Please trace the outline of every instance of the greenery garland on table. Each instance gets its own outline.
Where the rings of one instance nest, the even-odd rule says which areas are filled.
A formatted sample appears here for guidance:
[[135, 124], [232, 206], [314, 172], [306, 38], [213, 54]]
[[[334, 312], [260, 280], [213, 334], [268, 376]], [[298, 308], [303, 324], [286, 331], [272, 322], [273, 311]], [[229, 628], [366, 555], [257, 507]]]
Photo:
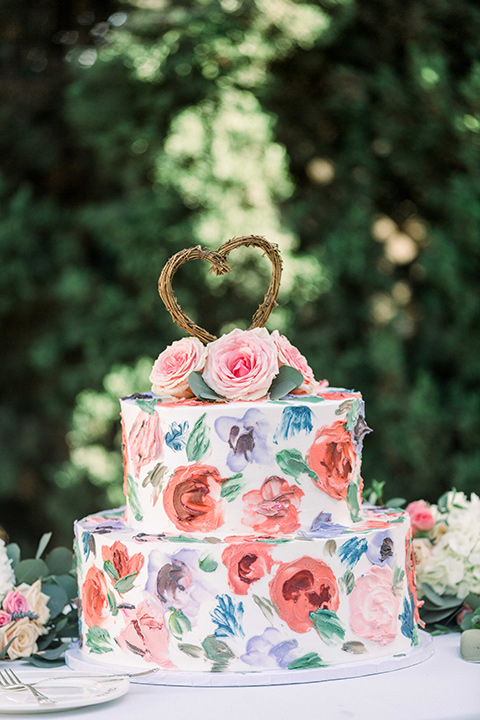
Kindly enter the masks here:
[[12, 660], [23, 658], [38, 666], [52, 665], [63, 662], [63, 655], [73, 637], [78, 635], [78, 614], [74, 602], [77, 595], [77, 585], [73, 552], [65, 547], [55, 547], [43, 557], [53, 533], [46, 533], [41, 538], [34, 558], [22, 559], [20, 547], [15, 543], [6, 544], [0, 535], [0, 660]]

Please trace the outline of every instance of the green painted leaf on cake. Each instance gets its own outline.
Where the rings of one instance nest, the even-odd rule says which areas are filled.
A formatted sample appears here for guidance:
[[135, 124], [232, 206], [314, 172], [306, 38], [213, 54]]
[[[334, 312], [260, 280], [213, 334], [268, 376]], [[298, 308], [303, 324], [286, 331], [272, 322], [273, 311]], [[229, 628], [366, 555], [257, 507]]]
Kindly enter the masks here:
[[127, 474], [126, 482], [127, 490], [127, 497], [135, 519], [139, 522], [143, 520], [143, 513], [141, 509], [140, 504], [136, 492], [135, 479], [129, 474]]
[[355, 577], [353, 573], [348, 569], [343, 576], [344, 577], [339, 578], [339, 585], [347, 595], [351, 593], [354, 587], [355, 583]]
[[117, 570], [113, 564], [110, 560], [105, 560], [103, 566], [104, 571], [116, 582], [119, 578], [119, 575]]
[[358, 420], [360, 409], [360, 400], [357, 398], [355, 398], [352, 403], [348, 410], [346, 418], [345, 426], [347, 431], [352, 433]]
[[161, 402], [160, 398], [156, 398], [149, 400], [142, 398], [136, 398], [135, 403], [140, 409], [149, 414], [152, 415], [155, 413], [155, 410], [158, 403]]
[[343, 401], [336, 410], [335, 413], [337, 415], [341, 415], [348, 412], [350, 409], [354, 401], [354, 398], [348, 398]]
[[395, 566], [393, 573], [392, 590], [395, 595], [399, 593], [402, 587], [405, 575], [405, 570], [399, 566]]
[[205, 422], [206, 413], [204, 413], [196, 422], [189, 436], [186, 446], [186, 451], [188, 462], [198, 462], [205, 456], [208, 451], [210, 446], [209, 429]]
[[324, 402], [326, 398], [315, 396], [310, 396], [302, 395], [301, 398], [302, 403], [317, 403]]
[[199, 560], [199, 566], [201, 570], [207, 573], [213, 572], [217, 569], [218, 565], [217, 561], [209, 554], [203, 558]]
[[245, 487], [245, 482], [242, 473], [237, 473], [223, 482], [222, 481], [220, 496], [230, 502], [235, 500]]
[[355, 481], [351, 481], [348, 487], [347, 496], [347, 503], [349, 507], [351, 516], [353, 521], [360, 521], [360, 507], [358, 497], [358, 487]]
[[48, 567], [50, 575], [62, 575], [68, 573], [73, 568], [73, 556], [72, 551], [64, 547], [56, 547], [47, 555], [45, 561]]
[[342, 647], [343, 651], [353, 654], [363, 654], [367, 652], [365, 645], [359, 641], [349, 641], [344, 643]]
[[203, 648], [190, 644], [184, 643], [180, 643], [178, 646], [179, 649], [190, 657], [197, 658], [201, 657], [203, 654]]
[[176, 639], [182, 639], [184, 633], [191, 630], [191, 625], [190, 621], [181, 610], [170, 608], [171, 612], [168, 621], [168, 626], [171, 633]]
[[39, 544], [35, 555], [35, 559], [40, 559], [43, 554], [52, 536], [52, 532], [48, 532], [48, 533], [43, 534], [39, 542]]
[[208, 659], [213, 661], [222, 663], [231, 659], [236, 656], [224, 641], [220, 640], [214, 635], [211, 635], [206, 637], [202, 644], [205, 653]]
[[296, 449], [285, 449], [276, 454], [276, 460], [280, 468], [284, 474], [294, 477], [297, 480], [302, 474], [306, 474], [314, 481], [318, 479], [317, 475], [306, 463], [301, 452]]
[[86, 644], [90, 649], [92, 653], [99, 654], [107, 653], [113, 651], [113, 645], [111, 637], [107, 630], [97, 627], [99, 626], [94, 626], [88, 629], [86, 639]]
[[329, 645], [333, 645], [344, 640], [345, 633], [345, 627], [334, 611], [319, 608], [314, 612], [310, 612], [310, 618], [316, 631], [324, 642]]
[[138, 572], [133, 572], [121, 578], [115, 583], [114, 588], [118, 593], [124, 593], [130, 590], [134, 587], [134, 583], [138, 575]]
[[279, 372], [274, 379], [269, 389], [269, 396], [270, 400], [277, 400], [290, 393], [302, 385], [304, 379], [302, 374], [294, 368], [286, 365], [284, 365], [279, 368]]
[[277, 613], [275, 607], [272, 602], [268, 599], [260, 597], [254, 594], [252, 594], [253, 599], [269, 623], [276, 618]]
[[333, 539], [328, 539], [325, 544], [324, 551], [323, 550], [325, 556], [326, 555], [333, 557], [335, 555], [337, 548], [337, 544], [335, 540]]
[[20, 561], [16, 566], [15, 571], [16, 581], [18, 585], [24, 582], [30, 585], [40, 578], [46, 577], [49, 573], [48, 567], [44, 561], [40, 559], [28, 559]]
[[159, 498], [163, 485], [163, 481], [168, 469], [164, 464], [158, 463], [152, 470], [147, 473], [142, 483], [142, 487], [146, 488], [149, 484], [153, 487], [152, 498], [153, 507], [155, 506]]
[[114, 617], [118, 614], [118, 610], [117, 603], [115, 597], [113, 593], [110, 589], [108, 589], [107, 594], [107, 598], [109, 606], [110, 612], [111, 612]]
[[316, 668], [325, 667], [329, 664], [324, 662], [316, 652], [311, 652], [289, 663], [288, 668], [289, 670], [306, 669], [311, 669]]
[[197, 398], [203, 401], [221, 401], [224, 399], [216, 393], [213, 389], [209, 387], [205, 381], [201, 372], [194, 372], [190, 373], [188, 381], [191, 390]]

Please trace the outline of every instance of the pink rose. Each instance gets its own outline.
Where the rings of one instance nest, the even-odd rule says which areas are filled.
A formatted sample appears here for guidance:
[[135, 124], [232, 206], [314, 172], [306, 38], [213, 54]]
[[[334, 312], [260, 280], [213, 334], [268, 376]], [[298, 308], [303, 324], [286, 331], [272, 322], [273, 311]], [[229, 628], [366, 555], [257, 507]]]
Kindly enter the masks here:
[[268, 332], [265, 328], [257, 328], [252, 330], [244, 331], [236, 329], [209, 344], [207, 361], [203, 376], [206, 383], [219, 395], [230, 400], [256, 400], [266, 396], [273, 380], [279, 370], [276, 347]]
[[136, 609], [130, 606], [124, 610], [127, 621], [126, 627], [122, 630], [117, 639], [119, 647], [126, 653], [132, 653], [141, 657], [146, 661], [154, 663], [165, 669], [174, 669], [174, 665], [170, 662], [168, 648], [169, 634], [161, 606], [156, 600], [148, 598], [138, 604]]
[[351, 628], [356, 635], [378, 643], [383, 647], [395, 639], [397, 632], [397, 620], [399, 601], [399, 597], [393, 593], [393, 571], [387, 566], [374, 566], [357, 580], [353, 589], [349, 596], [350, 608], [350, 622]]
[[155, 362], [149, 379], [152, 384], [152, 392], [160, 397], [171, 397], [184, 398], [194, 396], [189, 387], [188, 380], [190, 373], [203, 370], [207, 355], [207, 349], [197, 338], [187, 337], [174, 342], [161, 353]]
[[278, 352], [279, 366], [286, 365], [295, 368], [303, 375], [304, 381], [293, 393], [296, 394], [306, 394], [311, 395], [319, 389], [318, 385], [322, 385], [322, 389], [328, 385], [325, 380], [318, 384], [314, 377], [313, 372], [304, 356], [299, 351], [296, 347], [292, 345], [284, 335], [279, 334], [278, 330], [273, 330], [272, 337]]
[[7, 612], [0, 610], [0, 627], [7, 625], [11, 620], [11, 615]]
[[406, 508], [406, 510], [410, 515], [412, 530], [414, 534], [420, 531], [429, 531], [435, 525], [435, 519], [426, 502], [422, 500], [418, 500], [410, 503]]
[[3, 604], [3, 609], [8, 613], [28, 612], [29, 608], [27, 600], [23, 594], [17, 591], [12, 591], [14, 590], [8, 592], [4, 599]]
[[129, 432], [127, 447], [134, 469], [135, 475], [138, 477], [142, 467], [161, 457], [163, 450], [164, 435], [161, 428], [159, 418], [156, 412], [153, 414], [140, 410]]

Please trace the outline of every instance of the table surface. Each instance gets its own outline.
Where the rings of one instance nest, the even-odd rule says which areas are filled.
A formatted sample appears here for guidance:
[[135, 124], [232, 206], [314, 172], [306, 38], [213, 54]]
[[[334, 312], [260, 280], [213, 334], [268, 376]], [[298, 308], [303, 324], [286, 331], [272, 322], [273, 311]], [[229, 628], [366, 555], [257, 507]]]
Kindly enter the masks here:
[[[295, 720], [300, 714], [315, 720], [480, 720], [480, 664], [466, 662], [459, 656], [460, 635], [455, 633], [433, 638], [434, 655], [420, 664], [391, 672], [350, 679], [332, 680], [315, 683], [253, 687], [174, 687], [131, 683], [129, 692], [121, 698], [105, 704], [68, 711], [41, 713], [42, 720], [57, 720], [65, 715], [92, 720], [132, 720], [140, 715], [141, 720], [157, 719], [170, 720]], [[55, 674], [74, 672], [67, 668], [56, 668]], [[17, 663], [12, 666], [20, 673], [23, 663]], [[10, 715], [15, 718], [33, 716]], [[24, 665], [31, 672], [32, 665]]]

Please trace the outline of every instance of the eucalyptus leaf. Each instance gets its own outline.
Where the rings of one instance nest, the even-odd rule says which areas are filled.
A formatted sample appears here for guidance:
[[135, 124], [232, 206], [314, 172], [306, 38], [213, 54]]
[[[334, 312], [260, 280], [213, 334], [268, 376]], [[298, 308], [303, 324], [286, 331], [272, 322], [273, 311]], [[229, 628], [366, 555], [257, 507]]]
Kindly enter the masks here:
[[[44, 650], [41, 654], [41, 659], [48, 660], [55, 660], [60, 658], [63, 654], [70, 646], [70, 642], [61, 642], [57, 647]], [[36, 654], [40, 655], [40, 653]]]
[[303, 376], [299, 371], [292, 367], [283, 364], [279, 369], [278, 373], [275, 377], [269, 389], [269, 394], [270, 400], [277, 400], [282, 398], [296, 389], [304, 382]]
[[64, 589], [67, 595], [69, 603], [73, 599], [77, 597], [78, 593], [78, 587], [76, 579], [72, 575], [66, 574], [64, 575], [57, 575], [55, 578], [56, 582]]
[[54, 575], [63, 575], [68, 573], [73, 567], [73, 553], [65, 547], [56, 547], [48, 554], [45, 560], [49, 570], [49, 574]]
[[60, 667], [64, 665], [64, 660], [61, 658], [53, 660], [44, 659], [42, 655], [36, 654], [24, 659], [31, 665], [41, 668], [51, 668]]
[[43, 535], [42, 536], [39, 542], [39, 544], [36, 552], [35, 559], [40, 559], [43, 554], [52, 536], [52, 532], [48, 532]]
[[14, 571], [21, 558], [21, 551], [19, 546], [15, 543], [11, 543], [6, 546], [6, 552], [8, 557], [11, 561]]
[[40, 578], [46, 577], [49, 573], [48, 567], [44, 561], [40, 559], [27, 559], [19, 562], [15, 569], [16, 581], [18, 585], [24, 582], [30, 585]]
[[52, 580], [42, 583], [42, 592], [48, 595], [49, 599], [47, 603], [47, 606], [50, 612], [50, 616], [52, 619], [56, 617], [61, 613], [68, 602], [68, 596], [64, 588]]
[[221, 401], [224, 399], [216, 393], [213, 389], [208, 386], [203, 377], [201, 372], [196, 371], [191, 373], [190, 373], [188, 381], [191, 390], [198, 399], [206, 401]]

